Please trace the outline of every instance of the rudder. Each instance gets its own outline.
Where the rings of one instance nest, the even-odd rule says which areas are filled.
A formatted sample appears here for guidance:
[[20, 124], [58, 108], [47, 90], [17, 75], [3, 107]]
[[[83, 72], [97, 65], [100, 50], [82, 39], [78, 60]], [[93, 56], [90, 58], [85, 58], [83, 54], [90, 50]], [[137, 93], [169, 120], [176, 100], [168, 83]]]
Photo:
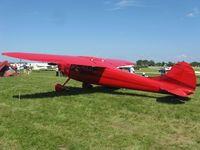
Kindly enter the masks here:
[[179, 62], [175, 64], [171, 69], [165, 76], [175, 80], [179, 82], [185, 84], [183, 85], [187, 86], [192, 89], [195, 90], [196, 86], [196, 76], [194, 70], [191, 65], [185, 62]]

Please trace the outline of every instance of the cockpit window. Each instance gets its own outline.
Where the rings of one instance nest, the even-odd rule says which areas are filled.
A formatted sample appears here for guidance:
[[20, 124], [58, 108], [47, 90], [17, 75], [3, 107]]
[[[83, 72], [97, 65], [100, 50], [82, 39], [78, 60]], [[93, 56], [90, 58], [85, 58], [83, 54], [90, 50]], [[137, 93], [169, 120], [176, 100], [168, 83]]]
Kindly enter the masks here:
[[97, 71], [98, 69], [98, 67], [88, 66], [75, 65], [71, 65], [71, 70], [74, 71], [87, 72]]

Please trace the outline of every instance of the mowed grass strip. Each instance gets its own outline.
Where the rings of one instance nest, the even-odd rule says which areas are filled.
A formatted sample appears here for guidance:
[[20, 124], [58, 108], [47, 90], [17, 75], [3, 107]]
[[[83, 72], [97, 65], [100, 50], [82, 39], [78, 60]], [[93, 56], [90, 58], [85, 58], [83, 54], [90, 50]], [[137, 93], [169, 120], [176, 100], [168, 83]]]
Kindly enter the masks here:
[[5, 150], [32, 149], [49, 150], [59, 150], [94, 149], [98, 150], [107, 149], [189, 149], [200, 149], [200, 143], [200, 78], [198, 77], [197, 88], [195, 94], [191, 95], [189, 99], [185, 101], [166, 94], [149, 93], [140, 91], [122, 89], [113, 91], [96, 86], [92, 89], [88, 90], [81, 89], [81, 83], [71, 80], [68, 85], [70, 90], [58, 94], [54, 90], [54, 85], [65, 81], [65, 77], [56, 77], [54, 72], [42, 71], [44, 72], [33, 72], [30, 76], [22, 74], [17, 77], [0, 78], [0, 149]]

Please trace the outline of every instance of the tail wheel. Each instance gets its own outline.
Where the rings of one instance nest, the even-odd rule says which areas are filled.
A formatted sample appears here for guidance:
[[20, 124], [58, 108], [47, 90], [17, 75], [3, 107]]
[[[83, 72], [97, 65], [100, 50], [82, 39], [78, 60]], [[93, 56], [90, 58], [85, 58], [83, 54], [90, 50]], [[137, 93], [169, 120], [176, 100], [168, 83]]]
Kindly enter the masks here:
[[87, 89], [91, 89], [93, 86], [91, 84], [83, 82], [82, 84], [82, 88]]

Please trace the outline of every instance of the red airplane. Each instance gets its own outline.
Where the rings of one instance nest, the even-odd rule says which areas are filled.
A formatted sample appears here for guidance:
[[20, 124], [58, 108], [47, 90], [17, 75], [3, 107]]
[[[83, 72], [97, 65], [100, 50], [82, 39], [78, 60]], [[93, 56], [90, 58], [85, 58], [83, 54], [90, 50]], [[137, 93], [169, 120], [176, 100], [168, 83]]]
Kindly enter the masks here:
[[40, 54], [27, 53], [13, 52], [6, 52], [1, 54], [12, 57], [34, 61], [47, 62], [57, 64], [60, 71], [65, 74], [68, 78], [64, 84], [55, 84], [55, 91], [60, 91], [64, 90], [67, 82], [71, 79], [77, 80], [82, 82], [84, 87], [92, 87], [91, 83], [92, 84], [101, 85], [109, 87], [119, 88], [123, 88], [139, 90], [153, 92], [167, 93], [175, 95], [182, 97], [186, 97], [194, 92], [196, 87], [196, 78], [195, 73], [192, 67], [188, 63], [184, 62], [179, 62], [175, 64], [167, 74], [161, 76], [151, 77], [144, 77], [140, 75], [134, 74], [120, 70], [118, 67], [121, 66], [134, 65], [134, 63], [127, 61], [122, 60], [106, 59], [98, 58], [94, 57], [80, 56], [64, 56], [60, 55]]

